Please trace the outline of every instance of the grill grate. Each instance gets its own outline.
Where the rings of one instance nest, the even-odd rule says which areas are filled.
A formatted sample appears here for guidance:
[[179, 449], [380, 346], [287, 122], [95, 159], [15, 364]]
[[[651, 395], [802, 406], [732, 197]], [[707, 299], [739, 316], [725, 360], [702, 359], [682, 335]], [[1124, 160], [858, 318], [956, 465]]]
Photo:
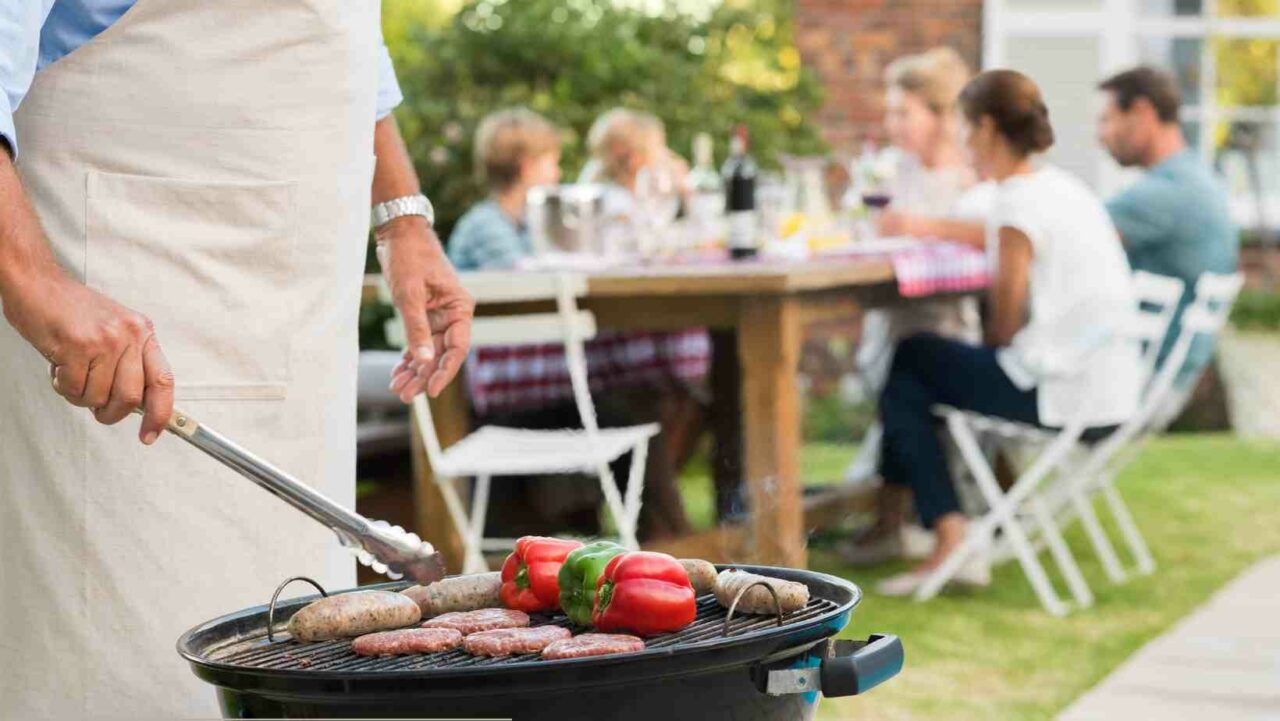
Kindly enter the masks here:
[[[265, 628], [262, 633], [212, 652], [206, 661], [247, 668], [299, 671], [383, 672], [501, 666], [534, 662], [548, 664], [537, 654], [521, 654], [498, 658], [472, 656], [461, 650], [390, 657], [366, 657], [353, 654], [350, 639], [311, 643], [302, 643], [294, 640], [267, 642]], [[692, 624], [678, 632], [647, 639], [646, 649], [681, 647], [722, 638], [727, 612], [711, 594], [699, 598], [697, 616]], [[827, 599], [812, 598], [805, 607], [783, 617], [783, 626], [807, 621], [837, 609], [839, 605]], [[729, 626], [730, 634], [735, 635], [776, 627], [776, 616], [753, 616], [736, 614]], [[566, 616], [534, 616], [532, 626], [553, 625], [573, 628]]]

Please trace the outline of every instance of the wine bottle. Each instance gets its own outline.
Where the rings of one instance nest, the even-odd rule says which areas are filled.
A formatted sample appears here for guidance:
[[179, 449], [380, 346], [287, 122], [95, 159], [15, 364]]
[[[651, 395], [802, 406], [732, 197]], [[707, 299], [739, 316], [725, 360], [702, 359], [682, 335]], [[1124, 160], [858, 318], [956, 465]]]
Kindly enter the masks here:
[[722, 226], [725, 210], [724, 186], [720, 174], [713, 165], [712, 140], [708, 134], [700, 133], [695, 136], [693, 146], [694, 166], [687, 177], [691, 192], [689, 216], [693, 240], [699, 246], [722, 240], [724, 236]]
[[726, 211], [728, 220], [728, 233], [727, 244], [732, 258], [736, 260], [752, 258], [758, 253], [758, 235], [756, 205], [756, 182], [758, 171], [755, 162], [748, 153], [748, 134], [745, 126], [737, 126], [730, 144], [730, 154], [722, 170], [725, 186]]

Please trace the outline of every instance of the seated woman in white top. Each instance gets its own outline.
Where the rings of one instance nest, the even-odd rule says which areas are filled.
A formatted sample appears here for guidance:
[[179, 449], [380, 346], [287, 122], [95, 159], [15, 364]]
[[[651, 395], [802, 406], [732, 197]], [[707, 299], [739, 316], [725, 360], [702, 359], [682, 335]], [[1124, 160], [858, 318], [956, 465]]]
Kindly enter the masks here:
[[[907, 595], [962, 542], [967, 528], [938, 437], [932, 407], [941, 404], [1045, 427], [1060, 427], [1077, 418], [1101, 432], [1124, 421], [1137, 408], [1140, 372], [1138, 346], [1116, 339], [1085, 358], [1101, 336], [1118, 331], [1135, 308], [1126, 256], [1104, 206], [1079, 179], [1053, 166], [1036, 164], [1035, 156], [1052, 145], [1054, 136], [1040, 92], [1030, 79], [1014, 71], [1000, 70], [980, 74], [960, 93], [964, 141], [979, 173], [1000, 183], [988, 228], [1000, 262], [990, 293], [991, 315], [984, 347], [927, 335], [915, 336], [900, 343], [880, 406], [884, 435], [882, 470], [886, 483], [911, 486], [922, 521], [937, 532], [937, 545], [932, 555], [913, 571], [881, 582], [878, 590], [889, 595]], [[985, 569], [971, 568], [956, 580], [985, 583]]]

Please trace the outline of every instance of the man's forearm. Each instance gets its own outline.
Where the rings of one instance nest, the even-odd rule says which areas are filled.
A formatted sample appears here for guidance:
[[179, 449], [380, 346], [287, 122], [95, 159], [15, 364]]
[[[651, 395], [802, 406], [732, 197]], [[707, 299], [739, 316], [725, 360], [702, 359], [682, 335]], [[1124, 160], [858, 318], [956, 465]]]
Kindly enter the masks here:
[[[374, 204], [420, 193], [420, 183], [411, 159], [393, 115], [389, 115], [377, 122], [375, 127], [374, 148], [376, 163], [371, 197]], [[388, 223], [376, 231], [379, 241], [389, 240], [408, 233], [420, 238], [425, 234], [427, 242], [438, 252], [444, 252], [433, 230], [421, 216], [404, 216]]]
[[59, 273], [60, 269], [46, 240], [37, 217], [15, 168], [7, 153], [0, 153], [0, 300], [10, 298], [14, 292], [37, 279]]

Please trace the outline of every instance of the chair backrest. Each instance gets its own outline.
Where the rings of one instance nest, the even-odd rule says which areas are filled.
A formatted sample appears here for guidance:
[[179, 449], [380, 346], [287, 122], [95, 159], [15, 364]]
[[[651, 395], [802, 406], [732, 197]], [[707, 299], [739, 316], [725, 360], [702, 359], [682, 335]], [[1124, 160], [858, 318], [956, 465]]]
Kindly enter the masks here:
[[1175, 382], [1180, 374], [1196, 338], [1200, 337], [1215, 338], [1228, 322], [1231, 309], [1244, 283], [1244, 276], [1238, 273], [1227, 275], [1205, 273], [1197, 280], [1195, 296], [1182, 315], [1179, 334], [1164, 364], [1152, 379], [1140, 414], [1144, 424], [1153, 418], [1177, 391]]
[[1159, 354], [1172, 323], [1186, 286], [1185, 282], [1180, 279], [1137, 270], [1133, 275], [1133, 289], [1138, 306], [1130, 332], [1131, 337], [1139, 341], [1144, 349], [1142, 358], [1143, 384], [1147, 384], [1154, 375]]
[[1177, 408], [1185, 401], [1175, 383], [1197, 336], [1215, 337], [1226, 324], [1235, 298], [1243, 284], [1243, 275], [1219, 275], [1206, 273], [1197, 280], [1195, 297], [1182, 314], [1181, 328], [1166, 361], [1151, 378], [1137, 412], [1099, 445], [1096, 452], [1081, 472], [1086, 478], [1097, 472], [1121, 450], [1143, 434], [1157, 432], [1173, 420]]
[[[585, 295], [587, 288], [585, 276], [570, 273], [508, 272], [466, 272], [460, 274], [460, 281], [476, 302], [477, 307], [522, 303], [554, 302], [555, 312], [486, 314], [473, 319], [471, 334], [473, 348], [500, 345], [562, 343], [575, 403], [589, 443], [598, 435], [598, 420], [589, 389], [584, 343], [598, 334], [594, 313], [578, 308], [577, 299]], [[443, 451], [426, 396], [422, 393], [414, 399], [413, 409], [422, 433], [426, 452], [433, 467], [439, 469]], [[387, 341], [394, 347], [404, 348], [405, 339], [402, 319], [397, 309], [395, 316], [386, 322]], [[390, 303], [390, 294], [384, 281], [379, 286], [379, 297]]]

